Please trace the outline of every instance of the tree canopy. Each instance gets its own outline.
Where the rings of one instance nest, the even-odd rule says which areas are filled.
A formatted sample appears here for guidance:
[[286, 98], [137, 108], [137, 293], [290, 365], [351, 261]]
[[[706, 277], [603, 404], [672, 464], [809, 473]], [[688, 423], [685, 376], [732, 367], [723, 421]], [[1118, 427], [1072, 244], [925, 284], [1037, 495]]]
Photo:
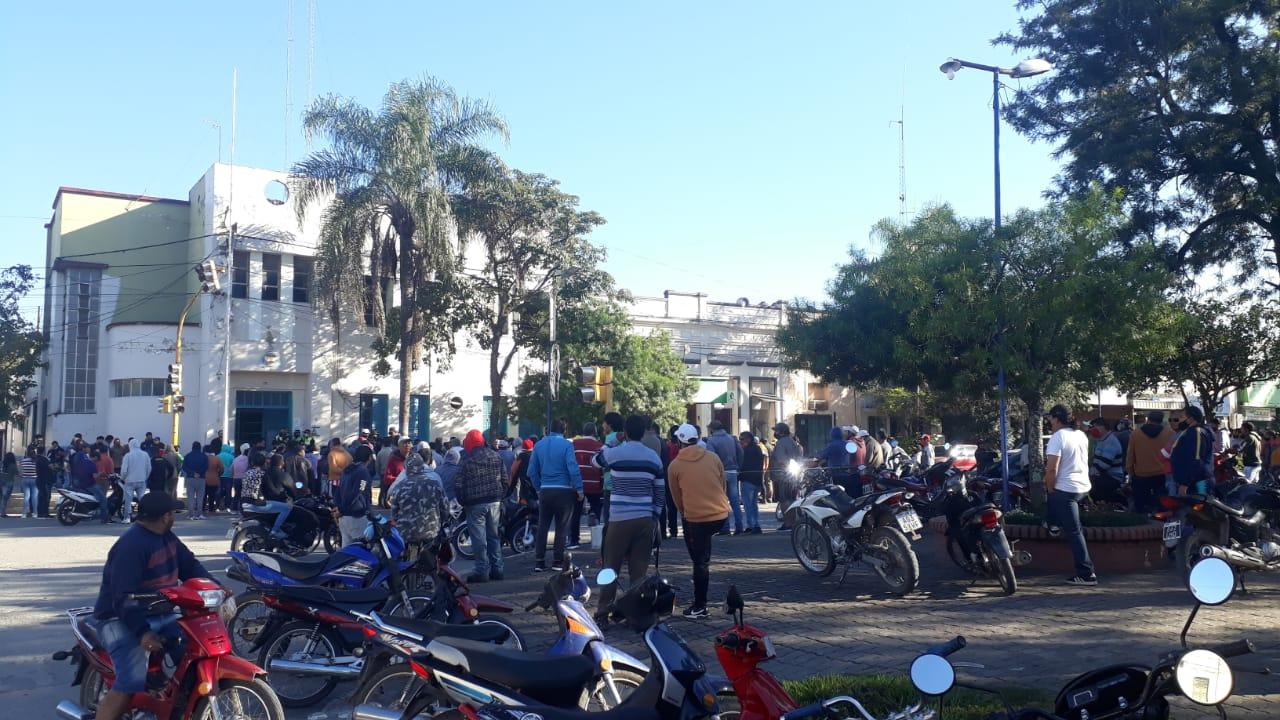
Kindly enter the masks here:
[[1280, 290], [1280, 42], [1280, 15], [1274, 2], [1248, 0], [1131, 2], [1118, 0], [1018, 0], [1019, 9], [1028, 13], [1017, 30], [998, 37], [997, 42], [1052, 60], [1057, 70], [1021, 88], [1005, 113], [1013, 126], [1032, 137], [1052, 142], [1066, 162], [1058, 183], [1065, 194], [1096, 184], [1123, 191], [1132, 234], [1165, 237], [1171, 261], [1192, 269], [1234, 260], [1242, 278], [1262, 277], [1273, 290]]
[[32, 288], [35, 279], [30, 266], [16, 265], [0, 270], [0, 422], [14, 422], [22, 419], [21, 409], [25, 400], [26, 391], [35, 385], [35, 372], [40, 366], [39, 356], [44, 346], [41, 334], [35, 326], [23, 317], [17, 304]]

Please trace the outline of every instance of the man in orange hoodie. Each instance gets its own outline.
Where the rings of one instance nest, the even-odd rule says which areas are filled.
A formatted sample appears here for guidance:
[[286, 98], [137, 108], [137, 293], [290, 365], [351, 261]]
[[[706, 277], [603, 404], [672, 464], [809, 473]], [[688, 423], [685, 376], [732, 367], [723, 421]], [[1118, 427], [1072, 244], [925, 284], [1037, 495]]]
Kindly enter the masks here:
[[712, 544], [712, 539], [724, 524], [730, 510], [724, 467], [717, 455], [698, 446], [699, 434], [696, 428], [686, 423], [676, 429], [675, 438], [682, 448], [668, 469], [668, 482], [673, 500], [683, 521], [685, 541], [693, 565], [694, 601], [683, 613], [685, 617], [708, 617], [707, 600]]
[[1147, 422], [1131, 435], [1126, 454], [1125, 469], [1129, 476], [1133, 493], [1135, 512], [1144, 513], [1155, 511], [1156, 497], [1165, 489], [1169, 462], [1162, 452], [1173, 440], [1173, 431], [1163, 424], [1164, 415], [1162, 411], [1155, 410], [1147, 413]]

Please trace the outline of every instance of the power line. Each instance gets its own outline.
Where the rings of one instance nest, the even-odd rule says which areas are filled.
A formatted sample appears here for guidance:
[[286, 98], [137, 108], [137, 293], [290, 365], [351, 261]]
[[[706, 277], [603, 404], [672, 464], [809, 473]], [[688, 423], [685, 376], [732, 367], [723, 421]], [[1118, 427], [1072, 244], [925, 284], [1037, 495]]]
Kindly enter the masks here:
[[112, 250], [58, 256], [58, 259], [65, 259], [81, 257], [87, 257], [128, 252], [132, 252], [137, 250], [168, 246], [214, 237], [218, 237], [222, 233], [211, 233], [182, 239]]

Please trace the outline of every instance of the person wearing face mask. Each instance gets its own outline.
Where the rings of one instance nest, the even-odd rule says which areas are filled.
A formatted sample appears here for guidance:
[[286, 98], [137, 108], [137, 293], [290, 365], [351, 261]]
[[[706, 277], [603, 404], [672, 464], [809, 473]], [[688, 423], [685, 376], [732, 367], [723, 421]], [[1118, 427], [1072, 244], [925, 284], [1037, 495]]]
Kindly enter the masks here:
[[1088, 433], [1094, 440], [1091, 468], [1094, 488], [1090, 495], [1096, 500], [1108, 501], [1120, 497], [1120, 489], [1125, 481], [1124, 461], [1125, 457], [1124, 449], [1115, 433], [1111, 431], [1108, 421], [1104, 418], [1098, 417], [1091, 421]]
[[1207, 494], [1213, 478], [1214, 448], [1214, 434], [1203, 424], [1204, 414], [1198, 406], [1187, 406], [1182, 413], [1183, 421], [1179, 427], [1181, 431], [1174, 443], [1170, 453], [1173, 479], [1179, 493]]

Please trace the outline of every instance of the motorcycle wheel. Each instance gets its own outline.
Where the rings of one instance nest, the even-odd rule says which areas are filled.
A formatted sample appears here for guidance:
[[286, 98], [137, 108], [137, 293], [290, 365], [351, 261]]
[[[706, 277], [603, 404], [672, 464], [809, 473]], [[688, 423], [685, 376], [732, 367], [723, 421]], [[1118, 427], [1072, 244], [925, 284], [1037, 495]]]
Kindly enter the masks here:
[[258, 657], [257, 665], [267, 671], [268, 682], [284, 707], [307, 707], [321, 701], [332, 692], [337, 683], [336, 678], [284, 672], [269, 669], [270, 660], [280, 658], [297, 660], [301, 656], [303, 662], [314, 660], [331, 660], [339, 655], [342, 642], [330, 628], [305, 621], [296, 621], [285, 624], [264, 645]]
[[325, 529], [323, 533], [323, 543], [326, 551], [330, 554], [335, 552], [342, 547], [341, 530], [334, 524]]
[[1216, 538], [1211, 531], [1200, 528], [1195, 528], [1182, 539], [1175, 548], [1175, 565], [1184, 582], [1188, 581], [1191, 568], [1201, 559], [1200, 553], [1202, 546], [1217, 544]]
[[272, 545], [269, 533], [265, 528], [255, 525], [241, 526], [232, 539], [231, 546], [231, 551], [253, 552], [262, 552], [270, 550]]
[[536, 522], [527, 517], [522, 521], [517, 523], [512, 529], [508, 538], [508, 543], [515, 554], [520, 554], [531, 552], [534, 548], [536, 533]]
[[644, 679], [643, 675], [630, 670], [615, 668], [612, 672], [612, 679], [620, 697], [620, 703], [614, 703], [612, 695], [604, 678], [598, 679], [587, 695], [585, 705], [582, 709], [591, 712], [600, 712], [614, 709], [627, 700], [640, 686]]
[[805, 570], [819, 577], [829, 576], [835, 569], [834, 552], [831, 541], [826, 532], [813, 518], [805, 517], [791, 532], [792, 545], [798, 561]]
[[452, 531], [451, 542], [457, 555], [468, 560], [473, 559], [474, 555], [471, 544], [471, 540], [469, 530], [467, 523], [462, 522]]
[[901, 596], [910, 593], [916, 588], [919, 578], [919, 566], [918, 559], [905, 536], [895, 528], [880, 525], [871, 531], [865, 552], [876, 556], [888, 566], [884, 570], [877, 573], [888, 586], [891, 593]]
[[512, 625], [507, 621], [499, 616], [490, 614], [480, 615], [473, 624], [480, 625], [497, 625], [506, 629], [508, 633], [508, 638], [501, 643], [504, 648], [521, 651], [525, 651], [528, 647], [522, 634]]
[[433, 600], [431, 595], [416, 594], [410, 590], [409, 601], [410, 610], [405, 612], [403, 604], [398, 601], [388, 604], [381, 613], [389, 616], [398, 617], [425, 619], [433, 608]]
[[735, 693], [731, 691], [724, 691], [717, 694], [717, 701], [720, 708], [720, 712], [716, 717], [720, 720], [739, 720], [742, 714], [740, 701]]
[[215, 720], [219, 718], [236, 718], [236, 720], [285, 720], [284, 710], [277, 695], [267, 683], [260, 679], [251, 680], [225, 680], [220, 683], [219, 691], [216, 695], [204, 697], [197, 703], [190, 720]]
[[966, 555], [958, 540], [952, 536], [947, 538], [946, 550], [949, 557], [956, 565], [967, 572], [972, 575], [980, 575], [980, 570]]
[[[431, 692], [430, 688], [406, 663], [398, 663], [387, 666], [376, 673], [358, 689], [351, 699], [353, 705], [372, 705], [378, 708], [403, 713], [418, 699], [421, 694]], [[441, 712], [445, 710], [446, 705], [429, 708], [415, 716], [414, 720], [446, 717]]]
[[263, 601], [259, 593], [247, 591], [235, 596], [236, 608], [235, 612], [227, 625], [227, 633], [231, 640], [233, 652], [240, 657], [253, 660], [256, 655], [252, 647], [266, 624], [272, 612]]
[[1003, 591], [1006, 596], [1015, 594], [1017, 590], [1017, 581], [1011, 559], [998, 557], [990, 548], [984, 545], [982, 551], [988, 574], [994, 573]]
[[[102, 675], [90, 665], [86, 671], [81, 683], [79, 702], [80, 706], [86, 710], [95, 711], [101, 699], [109, 690]], [[86, 662], [82, 657], [79, 662]]]
[[81, 519], [74, 516], [74, 505], [71, 501], [64, 500], [56, 507], [55, 512], [58, 522], [65, 526], [75, 526]]

